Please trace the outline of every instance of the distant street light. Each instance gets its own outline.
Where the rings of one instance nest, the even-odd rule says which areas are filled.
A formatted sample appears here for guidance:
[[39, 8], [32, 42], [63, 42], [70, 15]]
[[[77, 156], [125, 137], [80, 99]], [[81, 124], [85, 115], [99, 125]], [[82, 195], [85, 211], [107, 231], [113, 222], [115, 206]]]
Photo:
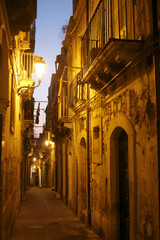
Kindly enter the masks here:
[[55, 145], [55, 143], [49, 140], [50, 141], [46, 140], [48, 141], [45, 141], [45, 145], [49, 148], [53, 149]]

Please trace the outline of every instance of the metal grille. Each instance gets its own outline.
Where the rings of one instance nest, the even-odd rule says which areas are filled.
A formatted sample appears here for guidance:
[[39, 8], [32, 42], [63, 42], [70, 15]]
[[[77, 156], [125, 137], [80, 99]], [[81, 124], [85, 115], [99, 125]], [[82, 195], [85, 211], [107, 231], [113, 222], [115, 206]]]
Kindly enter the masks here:
[[33, 77], [31, 76], [33, 72], [34, 54], [35, 53], [24, 53], [22, 54], [21, 67], [21, 78], [24, 79], [30, 79]]
[[135, 34], [135, 24], [134, 11], [133, 2], [125, 0], [100, 0], [100, 1], [89, 24], [83, 37], [82, 44], [82, 58], [84, 73], [85, 74], [92, 63], [111, 38], [121, 39], [138, 40], [139, 37], [138, 34]]
[[62, 97], [61, 97], [59, 102], [58, 105], [58, 117], [59, 119], [64, 118], [70, 117], [68, 115], [68, 96], [64, 96]]
[[83, 71], [81, 70], [76, 76], [71, 83], [69, 87], [69, 93], [70, 99], [69, 98], [70, 102], [69, 100], [70, 107], [74, 107], [78, 101], [84, 99], [84, 84], [82, 83], [83, 77]]

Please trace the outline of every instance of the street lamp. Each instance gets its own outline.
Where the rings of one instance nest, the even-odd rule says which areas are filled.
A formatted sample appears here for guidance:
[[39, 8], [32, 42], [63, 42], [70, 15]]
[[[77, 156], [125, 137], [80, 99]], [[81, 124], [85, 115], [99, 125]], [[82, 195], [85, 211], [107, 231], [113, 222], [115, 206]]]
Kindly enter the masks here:
[[49, 140], [45, 141], [45, 144], [48, 148], [53, 149], [55, 145], [55, 143]]
[[20, 76], [20, 80], [18, 85], [17, 88], [17, 93], [23, 97], [28, 98], [30, 99], [33, 93], [34, 89], [38, 87], [40, 85], [41, 81], [44, 76], [45, 71], [46, 67], [46, 64], [44, 60], [43, 62], [43, 58], [39, 56], [35, 56], [34, 59], [34, 72], [36, 76], [38, 79], [38, 83], [36, 86], [34, 80], [31, 76], [30, 69], [32, 69], [31, 64], [33, 67], [33, 61], [32, 59], [28, 60], [28, 68], [25, 69], [26, 74], [23, 74], [23, 76]]
[[43, 62], [43, 58], [39, 56], [35, 56], [34, 61], [34, 70], [36, 75], [38, 79], [38, 85], [36, 86], [34, 86], [34, 88], [39, 86], [43, 77], [44, 77], [45, 70], [46, 68], [46, 64], [44, 60]]

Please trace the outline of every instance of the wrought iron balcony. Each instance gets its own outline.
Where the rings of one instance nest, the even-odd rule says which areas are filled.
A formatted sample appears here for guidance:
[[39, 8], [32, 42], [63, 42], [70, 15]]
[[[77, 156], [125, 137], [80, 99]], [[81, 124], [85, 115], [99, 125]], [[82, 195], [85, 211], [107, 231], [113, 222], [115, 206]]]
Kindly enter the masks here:
[[34, 114], [33, 116], [34, 110], [34, 100], [33, 98], [30, 100], [28, 100], [24, 102], [24, 122], [23, 120], [24, 131], [26, 131], [28, 129], [33, 127], [34, 121]]
[[[18, 91], [18, 94], [23, 96], [24, 97], [28, 98], [29, 97], [30, 99], [33, 93], [34, 79], [32, 77], [33, 69], [34, 57], [34, 53], [24, 52], [21, 57], [21, 61], [19, 73], [18, 88], [17, 93]], [[28, 90], [28, 86], [32, 87]]]
[[63, 122], [70, 122], [71, 119], [69, 115], [68, 99], [68, 96], [61, 96], [58, 101], [58, 121]]
[[25, 51], [22, 55], [21, 68], [21, 79], [28, 79], [26, 80], [32, 79], [33, 68], [34, 58], [34, 53], [26, 52]]
[[6, 5], [8, 14], [11, 31], [12, 35], [17, 35], [19, 31], [24, 31], [22, 32], [30, 31], [30, 26], [36, 18], [37, 0], [27, 0], [23, 1], [15, 0], [5, 0]]
[[[141, 38], [140, 34], [135, 25], [134, 7], [127, 4], [125, 4], [125, 0], [120, 1], [117, 5], [115, 1], [107, 0], [100, 0], [100, 1], [89, 23], [85, 33], [82, 40], [82, 61], [84, 72], [84, 78], [88, 78], [84, 82], [93, 82], [93, 77], [93, 73], [95, 76], [95, 71], [90, 71], [91, 65], [95, 64], [95, 60], [101, 69], [103, 64], [103, 70], [96, 70], [96, 75], [94, 78], [97, 78], [100, 83], [101, 81], [101, 86], [105, 85], [105, 78], [112, 78], [114, 69], [110, 74], [109, 67], [115, 65], [118, 70], [122, 67], [122, 63], [130, 61], [133, 56], [140, 50], [139, 42], [141, 42]], [[98, 76], [104, 74], [104, 70], [105, 68], [107, 73], [102, 82], [100, 77]], [[103, 52], [103, 59], [100, 59], [102, 54]], [[132, 57], [129, 60], [128, 55]], [[90, 72], [88, 76], [88, 74], [88, 70]], [[117, 65], [120, 63], [119, 67]], [[108, 65], [104, 64], [108, 63]]]
[[85, 87], [82, 81], [83, 79], [83, 71], [81, 70], [76, 76], [71, 83], [69, 87], [69, 106], [74, 110], [76, 110], [79, 105], [83, 102], [85, 101]]
[[32, 99], [30, 100], [28, 100], [24, 102], [24, 120], [29, 121], [31, 120], [32, 122], [34, 119], [33, 113], [34, 111], [34, 100]]

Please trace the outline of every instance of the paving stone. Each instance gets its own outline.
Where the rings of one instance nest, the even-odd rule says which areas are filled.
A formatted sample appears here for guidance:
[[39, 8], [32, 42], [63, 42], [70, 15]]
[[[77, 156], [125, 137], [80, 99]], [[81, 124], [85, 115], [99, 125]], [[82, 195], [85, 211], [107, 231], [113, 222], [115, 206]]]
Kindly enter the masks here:
[[74, 215], [74, 214], [61, 200], [56, 198], [56, 193], [50, 189], [46, 188], [32, 188], [27, 191], [25, 196], [22, 202], [21, 208], [14, 227], [12, 233], [10, 240], [82, 240], [80, 239], [87, 240], [100, 240], [100, 238], [84, 224], [80, 221], [78, 217]]

